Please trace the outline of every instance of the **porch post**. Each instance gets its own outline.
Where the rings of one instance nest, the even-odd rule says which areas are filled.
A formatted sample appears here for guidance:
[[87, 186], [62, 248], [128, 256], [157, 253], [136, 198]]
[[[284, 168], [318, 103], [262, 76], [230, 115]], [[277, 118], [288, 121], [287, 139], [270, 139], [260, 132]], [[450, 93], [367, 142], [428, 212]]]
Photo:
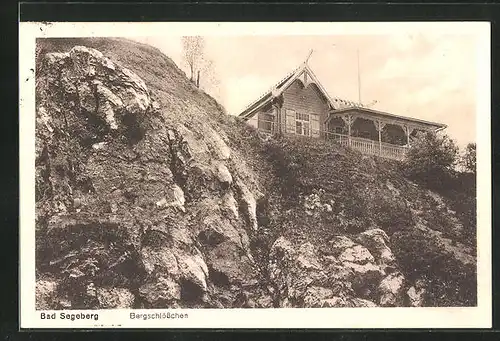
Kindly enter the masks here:
[[275, 134], [282, 135], [283, 133], [283, 127], [285, 123], [283, 121], [284, 119], [282, 109], [283, 105], [282, 97], [273, 90], [273, 96], [277, 96], [272, 100], [272, 105], [275, 112], [275, 117], [273, 129], [273, 133]]
[[404, 127], [404, 131], [407, 138], [407, 147], [411, 146], [410, 145], [410, 136], [414, 129], [415, 128], [410, 127], [406, 125]]
[[349, 120], [348, 127], [348, 146], [351, 146], [351, 131], [352, 121], [352, 117], [350, 116], [348, 116], [348, 122]]
[[348, 130], [348, 146], [351, 146], [351, 127], [354, 121], [352, 115], [345, 115], [347, 116], [342, 116], [343, 121], [344, 121], [347, 126]]
[[382, 131], [385, 126], [385, 123], [381, 121], [376, 121], [375, 124], [376, 129], [378, 132], [379, 150], [379, 155], [382, 155], [381, 134]]
[[378, 131], [379, 145], [379, 155], [383, 154], [382, 153], [381, 137], [381, 130], [379, 127]]
[[280, 135], [281, 133], [281, 123], [280, 125], [281, 119], [281, 115], [279, 106], [277, 104], [273, 104], [273, 110], [275, 114], [274, 117], [272, 131], [273, 135], [277, 134]]

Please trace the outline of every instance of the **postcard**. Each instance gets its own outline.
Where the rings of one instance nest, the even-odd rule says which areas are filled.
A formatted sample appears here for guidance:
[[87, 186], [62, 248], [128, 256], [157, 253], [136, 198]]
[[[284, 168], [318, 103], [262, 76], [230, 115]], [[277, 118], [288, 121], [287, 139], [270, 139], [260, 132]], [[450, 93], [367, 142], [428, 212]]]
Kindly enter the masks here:
[[491, 327], [491, 227], [490, 28], [487, 22], [415, 22], [135, 23], [50, 23], [20, 22], [20, 318], [22, 328], [464, 328]]

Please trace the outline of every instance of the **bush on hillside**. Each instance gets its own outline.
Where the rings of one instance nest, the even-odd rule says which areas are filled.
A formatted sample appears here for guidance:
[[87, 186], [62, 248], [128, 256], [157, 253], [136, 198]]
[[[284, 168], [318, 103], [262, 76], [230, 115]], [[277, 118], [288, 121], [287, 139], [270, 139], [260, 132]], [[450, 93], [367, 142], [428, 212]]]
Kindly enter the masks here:
[[423, 231], [415, 230], [409, 230], [396, 233], [391, 237], [392, 244], [391, 248], [395, 255], [407, 279], [411, 282], [418, 280], [426, 281], [428, 289], [425, 298], [424, 306], [471, 306], [476, 305], [476, 276], [474, 266], [465, 266], [457, 261], [453, 256], [446, 254], [442, 246], [432, 237], [424, 235]]
[[475, 250], [476, 239], [477, 219], [477, 215], [476, 211], [477, 207], [476, 182], [476, 174], [464, 172], [456, 175], [452, 188], [447, 190], [442, 193], [446, 199], [447, 199], [451, 209], [456, 212], [456, 214], [463, 226], [463, 237], [460, 241], [474, 248]]
[[463, 170], [468, 173], [472, 173], [475, 174], [476, 172], [476, 144], [474, 143], [469, 143], [466, 147], [463, 153], [460, 158], [460, 164]]
[[396, 198], [389, 198], [380, 196], [371, 201], [371, 216], [375, 225], [379, 227], [389, 235], [392, 235], [393, 233], [411, 228], [415, 225], [411, 211], [407, 204], [404, 200], [399, 200]]
[[344, 189], [356, 181], [344, 181], [355, 176], [360, 167], [359, 159], [356, 153], [345, 149], [333, 142], [303, 137], [285, 136], [276, 139], [272, 139], [266, 142], [262, 152], [273, 166], [275, 175], [281, 180], [285, 196], [296, 197], [309, 194], [316, 190], [322, 189], [326, 192], [338, 193], [339, 190]]
[[433, 189], [449, 188], [455, 173], [454, 169], [458, 160], [458, 148], [452, 139], [445, 135], [439, 135], [435, 133], [427, 132], [418, 135], [408, 152], [403, 164], [405, 172], [410, 179], [414, 180], [427, 187]]

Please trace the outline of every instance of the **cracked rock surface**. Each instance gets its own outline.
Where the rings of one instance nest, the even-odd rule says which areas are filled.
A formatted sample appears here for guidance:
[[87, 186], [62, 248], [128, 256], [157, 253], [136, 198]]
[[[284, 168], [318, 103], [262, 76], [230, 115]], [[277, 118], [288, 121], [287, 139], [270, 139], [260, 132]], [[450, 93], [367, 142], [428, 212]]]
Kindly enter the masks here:
[[[168, 115], [159, 105], [153, 105], [152, 95], [144, 81], [131, 71], [113, 62], [94, 49], [76, 45], [66, 53], [47, 53], [42, 61], [37, 89], [37, 241], [38, 268], [41, 272], [39, 306], [55, 308], [65, 306], [73, 308], [150, 307], [181, 306], [208, 307], [217, 305], [217, 297], [211, 294], [215, 285], [240, 285], [256, 276], [253, 261], [249, 256], [245, 219], [255, 220], [255, 207], [252, 190], [244, 185], [240, 174], [230, 174], [231, 152], [222, 138], [210, 126], [202, 131], [193, 131], [181, 123], [172, 124], [164, 118]], [[238, 179], [240, 185], [233, 188], [233, 178]], [[237, 295], [239, 289], [232, 288], [231, 295]], [[226, 211], [224, 202], [231, 207]]]

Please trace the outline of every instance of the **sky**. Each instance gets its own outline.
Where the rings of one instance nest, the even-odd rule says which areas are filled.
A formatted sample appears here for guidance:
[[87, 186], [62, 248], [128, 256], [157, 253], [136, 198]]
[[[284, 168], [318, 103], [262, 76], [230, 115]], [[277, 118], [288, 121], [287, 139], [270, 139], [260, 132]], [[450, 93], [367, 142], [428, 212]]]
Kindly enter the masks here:
[[[308, 64], [330, 96], [358, 102], [358, 89], [361, 94], [361, 102], [365, 104], [377, 102], [370, 107], [377, 110], [447, 124], [446, 132], [462, 149], [467, 143], [476, 141], [477, 42], [475, 34], [429, 33], [424, 34], [356, 35], [298, 35], [276, 36], [258, 35], [204, 36], [204, 57], [212, 61], [212, 77], [217, 79], [217, 86], [204, 83], [204, 89], [221, 103], [230, 114], [239, 114], [244, 108], [304, 61], [312, 50]], [[181, 36], [137, 37], [133, 39], [157, 47], [168, 56], [188, 75], [188, 66], [183, 60]], [[360, 84], [358, 85], [358, 50]], [[201, 82], [203, 86], [204, 80], [202, 73]]]

